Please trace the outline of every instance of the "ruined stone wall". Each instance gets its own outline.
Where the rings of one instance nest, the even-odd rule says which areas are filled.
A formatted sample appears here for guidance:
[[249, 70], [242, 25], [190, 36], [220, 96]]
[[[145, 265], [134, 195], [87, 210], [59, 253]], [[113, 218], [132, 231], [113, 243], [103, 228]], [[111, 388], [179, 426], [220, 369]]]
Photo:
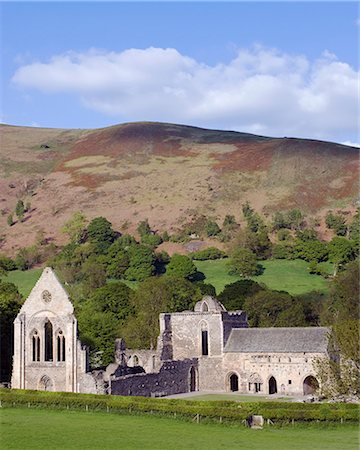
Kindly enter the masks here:
[[[208, 346], [210, 355], [220, 355], [222, 351], [223, 338], [221, 313], [211, 313], [186, 312], [171, 314], [171, 340], [173, 356], [174, 360], [197, 357], [200, 357], [202, 353], [201, 342], [201, 334], [202, 330], [208, 330]], [[161, 315], [160, 320], [161, 322], [165, 315]]]
[[109, 390], [112, 395], [123, 395], [144, 396], [148, 397], [153, 396], [160, 396], [171, 395], [190, 391], [190, 373], [192, 366], [196, 373], [196, 385], [198, 381], [197, 368], [197, 359], [187, 359], [180, 361], [165, 361], [158, 373], [150, 373], [146, 374], [130, 375], [111, 380]]

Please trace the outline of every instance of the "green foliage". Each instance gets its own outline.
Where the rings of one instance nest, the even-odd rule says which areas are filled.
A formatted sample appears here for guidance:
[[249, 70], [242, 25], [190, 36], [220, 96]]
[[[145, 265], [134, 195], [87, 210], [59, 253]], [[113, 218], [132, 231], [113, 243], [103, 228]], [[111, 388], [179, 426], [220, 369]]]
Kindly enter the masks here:
[[272, 245], [269, 239], [266, 228], [261, 228], [256, 232], [252, 231], [248, 228], [247, 228], [238, 232], [234, 240], [229, 247], [233, 251], [240, 247], [247, 249], [251, 251], [255, 254], [258, 259], [267, 259], [271, 255], [271, 251]]
[[252, 296], [256, 293], [264, 289], [257, 282], [247, 279], [242, 280], [226, 285], [223, 291], [219, 294], [218, 299], [225, 307], [229, 311], [239, 310], [243, 309], [245, 299]]
[[107, 267], [106, 272], [108, 277], [118, 279], [124, 278], [126, 270], [129, 268], [130, 263], [130, 259], [128, 253], [124, 250], [119, 250], [114, 256], [108, 257], [107, 262]]
[[249, 249], [240, 247], [234, 250], [231, 255], [230, 259], [228, 263], [229, 273], [232, 274], [237, 274], [241, 276], [246, 277], [257, 275], [262, 272], [257, 261], [256, 255]]
[[244, 310], [248, 312], [249, 324], [253, 327], [274, 327], [305, 326], [306, 322], [303, 305], [286, 292], [262, 290], [251, 297], [245, 299], [244, 306]]
[[221, 230], [217, 223], [213, 220], [212, 219], [208, 219], [205, 224], [204, 230], [207, 237], [215, 236], [219, 234]]
[[151, 276], [155, 273], [155, 256], [151, 249], [146, 246], [142, 245], [136, 245], [128, 247], [128, 252], [130, 261], [129, 266], [125, 273], [125, 279], [132, 281], [142, 281]]
[[360, 240], [360, 207], [358, 207], [357, 210], [356, 214], [354, 216], [349, 228], [349, 238], [355, 242], [357, 246], [359, 246]]
[[213, 247], [208, 247], [208, 248], [195, 252], [189, 253], [189, 257], [194, 260], [211, 260], [223, 258], [227, 255], [222, 251], [217, 248]]
[[194, 279], [197, 272], [197, 268], [189, 257], [185, 255], [174, 254], [171, 258], [170, 262], [166, 268], [166, 274], [184, 278], [191, 280]]
[[345, 236], [347, 232], [347, 227], [345, 219], [342, 215], [338, 214], [333, 214], [331, 210], [326, 214], [325, 222], [328, 228], [334, 230], [335, 234], [339, 236]]
[[[83, 341], [90, 346], [91, 355], [96, 356], [97, 364], [101, 366], [109, 364], [113, 361], [114, 353], [114, 342], [119, 330], [128, 316], [133, 313], [133, 309], [130, 303], [131, 289], [121, 282], [113, 282], [93, 290], [88, 299], [78, 305], [77, 311], [80, 335]], [[92, 361], [95, 368], [95, 357]]]
[[146, 219], [140, 222], [139, 223], [137, 227], [137, 231], [141, 237], [147, 235], [148, 235], [151, 233], [151, 229], [149, 224], [148, 219]]
[[231, 215], [227, 214], [224, 219], [223, 223], [223, 227], [228, 228], [238, 227], [238, 223], [237, 223], [234, 215]]
[[104, 217], [95, 217], [89, 224], [87, 228], [87, 234], [89, 242], [93, 244], [94, 248], [97, 253], [105, 253], [115, 239], [115, 233], [112, 228], [112, 224]]
[[359, 376], [360, 366], [360, 347], [359, 334], [360, 328], [359, 291], [360, 281], [358, 264], [355, 261], [348, 264], [343, 272], [337, 275], [333, 283], [328, 300], [325, 303], [322, 315], [322, 320], [324, 324], [332, 326], [331, 339], [335, 356], [332, 361], [318, 361], [318, 371], [326, 393], [333, 394], [354, 394], [360, 396], [360, 380]]
[[24, 204], [22, 200], [18, 200], [18, 201], [15, 208], [15, 213], [19, 220], [22, 221], [24, 217], [25, 209], [25, 208]]
[[7, 223], [10, 227], [14, 224], [13, 215], [14, 214], [9, 214], [7, 218]]
[[160, 245], [162, 242], [162, 237], [156, 234], [145, 234], [141, 236], [141, 243], [146, 245], [153, 249]]
[[291, 241], [286, 241], [274, 245], [272, 248], [272, 254], [273, 258], [278, 259], [285, 259], [292, 260], [297, 258], [297, 254], [298, 254], [295, 248], [295, 242]]
[[64, 225], [61, 231], [69, 236], [70, 242], [77, 244], [83, 240], [85, 233], [87, 221], [85, 216], [82, 212], [78, 211], [73, 214], [73, 215]]
[[334, 263], [336, 268], [354, 259], [356, 255], [356, 249], [354, 243], [342, 237], [335, 237], [328, 243], [329, 260]]
[[[175, 412], [178, 418], [193, 420], [197, 413], [203, 419], [214, 419], [218, 422], [221, 416], [225, 422], [233, 421], [240, 425], [241, 421], [247, 419], [250, 415], [257, 414], [263, 415], [264, 419], [269, 419], [285, 425], [290, 424], [291, 420], [308, 422], [313, 421], [334, 421], [339, 422], [341, 418], [346, 421], [358, 422], [359, 406], [354, 404], [338, 403], [327, 403], [323, 404], [313, 403], [285, 402], [251, 402], [241, 403], [234, 401], [203, 401], [176, 399], [160, 399], [126, 396], [116, 396], [89, 394], [79, 394], [60, 392], [16, 390], [2, 389], [0, 393], [0, 398], [5, 408], [14, 404], [22, 405], [28, 409], [28, 404], [32, 405], [29, 414], [36, 408], [83, 410], [88, 406], [89, 410], [107, 411], [127, 414], [159, 414], [171, 416], [173, 421]], [[309, 446], [300, 448], [313, 449], [315, 436], [322, 430], [317, 426], [309, 442], [309, 433], [311, 434], [311, 428], [307, 427], [304, 445], [308, 442]], [[332, 448], [343, 448], [344, 440], [348, 433], [347, 427], [340, 441]], [[238, 448], [238, 439], [239, 429], [236, 427], [236, 433], [231, 442], [237, 443], [233, 448]], [[269, 434], [260, 447], [264, 448], [269, 445]], [[206, 433], [210, 433], [213, 439], [213, 429], [206, 426]], [[280, 442], [276, 442], [274, 449], [285, 448], [281, 446]], [[285, 442], [292, 442], [295, 435], [291, 435]], [[200, 428], [196, 426], [196, 435], [200, 432]], [[189, 446], [194, 443], [195, 436], [193, 436]], [[249, 430], [249, 436], [254, 434], [254, 430]], [[55, 436], [52, 431], [51, 437], [52, 443]], [[111, 416], [106, 416], [106, 421], [109, 422]], [[117, 419], [115, 427], [120, 427]], [[325, 436], [331, 432], [327, 428]], [[277, 429], [271, 429], [272, 435]], [[356, 437], [359, 432], [356, 426]], [[73, 414], [73, 418], [77, 418], [77, 414]], [[96, 421], [102, 420], [96, 416]], [[210, 441], [208, 448], [212, 447]], [[90, 416], [85, 420], [90, 421]]]
[[200, 290], [190, 282], [182, 277], [168, 276], [152, 277], [139, 284], [138, 288], [131, 301], [135, 311], [135, 316], [129, 319], [121, 332], [127, 343], [131, 348], [155, 348], [158, 335], [159, 335], [159, 314], [162, 312], [175, 312], [190, 309], [196, 301], [200, 300], [201, 296]]
[[0, 281], [0, 352], [1, 356], [0, 373], [0, 381], [10, 381], [12, 364], [12, 357], [13, 349], [12, 345], [13, 341], [13, 322], [20, 309], [22, 302], [22, 298], [18, 291], [17, 287], [13, 284], [8, 282]]
[[42, 258], [41, 251], [37, 245], [32, 245], [32, 246], [20, 249], [17, 254], [15, 259], [15, 263], [18, 269], [22, 270], [26, 270], [30, 269], [35, 265], [41, 262]]
[[10, 258], [3, 254], [0, 254], [0, 269], [2, 269], [6, 271], [11, 271], [16, 270], [16, 263]]
[[291, 236], [290, 232], [288, 229], [280, 228], [277, 233], [277, 237], [278, 241], [284, 241], [288, 240]]
[[285, 212], [279, 211], [275, 213], [273, 217], [272, 224], [273, 230], [279, 230], [285, 228], [298, 229], [301, 227], [304, 217], [303, 213], [298, 209], [293, 209], [289, 211]]
[[319, 262], [327, 260], [328, 254], [327, 244], [324, 242], [316, 240], [308, 240], [304, 241], [298, 240], [295, 248], [297, 252], [298, 257], [307, 261], [312, 261]]

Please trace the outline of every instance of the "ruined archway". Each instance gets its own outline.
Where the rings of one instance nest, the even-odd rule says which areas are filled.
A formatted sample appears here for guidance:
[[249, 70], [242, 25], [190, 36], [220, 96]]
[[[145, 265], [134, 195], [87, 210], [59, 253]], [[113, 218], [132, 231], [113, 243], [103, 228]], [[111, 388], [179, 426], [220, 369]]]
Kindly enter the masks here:
[[268, 383], [269, 390], [269, 394], [273, 394], [277, 393], [277, 384], [276, 379], [272, 376], [271, 376]]
[[54, 387], [53, 382], [49, 376], [45, 375], [43, 375], [40, 380], [38, 384], [38, 390], [53, 391], [54, 391]]
[[319, 387], [319, 383], [317, 379], [314, 376], [310, 375], [305, 378], [303, 382], [303, 394], [306, 395], [310, 395], [316, 393]]

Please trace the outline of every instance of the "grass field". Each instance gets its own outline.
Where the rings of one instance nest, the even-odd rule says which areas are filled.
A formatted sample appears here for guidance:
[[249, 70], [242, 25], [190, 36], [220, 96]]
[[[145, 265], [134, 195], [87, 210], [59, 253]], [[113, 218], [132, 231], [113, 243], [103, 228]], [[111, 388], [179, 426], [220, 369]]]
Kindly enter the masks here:
[[[316, 275], [310, 275], [307, 270], [308, 262], [301, 260], [269, 260], [261, 262], [265, 270], [263, 274], [252, 278], [258, 282], [263, 283], [271, 289], [284, 290], [294, 295], [306, 293], [315, 290], [322, 292], [327, 292], [328, 288], [327, 282], [323, 277]], [[194, 261], [195, 264], [199, 271], [203, 272], [206, 277], [206, 282], [214, 285], [218, 294], [222, 291], [226, 284], [239, 280], [240, 276], [229, 275], [226, 264], [228, 260], [223, 258], [222, 260]], [[26, 271], [15, 270], [8, 273], [7, 280], [17, 285], [20, 292], [26, 298], [42, 273], [42, 269], [34, 269]], [[322, 263], [321, 265], [324, 270], [331, 273], [332, 267], [330, 263]], [[138, 282], [124, 281], [131, 289], [136, 289]], [[115, 280], [109, 280], [110, 282]]]
[[228, 426], [217, 424], [200, 424], [185, 422], [176, 419], [145, 416], [131, 416], [93, 412], [83, 412], [10, 408], [2, 408], [0, 413], [1, 427], [0, 442], [2, 450], [13, 449], [99, 449], [103, 450], [110, 449], [192, 449], [197, 450], [208, 449], [304, 450], [358, 450], [359, 439], [357, 425], [297, 425], [293, 427], [273, 428], [267, 427], [262, 430], [253, 430], [240, 426]]
[[[291, 294], [296, 295], [306, 293], [315, 290], [323, 292], [327, 292], [328, 288], [327, 282], [322, 276], [309, 274], [307, 269], [308, 263], [302, 260], [267, 260], [260, 263], [265, 269], [262, 275], [253, 278], [256, 282], [263, 283], [271, 289], [288, 291]], [[229, 275], [227, 267], [227, 259], [221, 259], [210, 261], [194, 261], [199, 271], [203, 272], [206, 278], [205, 282], [214, 285], [218, 294], [222, 291], [225, 285], [232, 283], [240, 279], [240, 277], [235, 275]], [[323, 264], [323, 269], [331, 273], [331, 264]]]
[[8, 272], [8, 276], [4, 280], [13, 283], [17, 286], [19, 291], [25, 298], [27, 297], [39, 278], [42, 272], [42, 269], [34, 269], [26, 271], [17, 270]]

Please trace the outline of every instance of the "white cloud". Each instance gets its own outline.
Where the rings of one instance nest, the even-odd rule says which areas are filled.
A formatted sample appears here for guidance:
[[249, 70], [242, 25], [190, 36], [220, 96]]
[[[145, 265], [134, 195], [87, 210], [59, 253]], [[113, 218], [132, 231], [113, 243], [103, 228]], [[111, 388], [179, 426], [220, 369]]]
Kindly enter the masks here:
[[240, 49], [232, 61], [211, 66], [201, 63], [170, 48], [129, 49], [119, 53], [93, 50], [83, 53], [70, 52], [55, 56], [48, 62], [38, 62], [21, 66], [15, 73], [12, 82], [25, 89], [31, 88], [47, 93], [73, 93], [88, 107], [121, 121], [142, 120], [152, 120], [185, 123], [211, 127], [250, 131], [261, 130], [262, 134], [306, 136], [323, 139], [331, 139], [337, 136], [351, 136], [356, 133], [358, 110], [357, 73], [349, 64], [340, 61], [327, 50], [314, 62], [301, 55], [291, 55], [259, 46], [248, 49]]

